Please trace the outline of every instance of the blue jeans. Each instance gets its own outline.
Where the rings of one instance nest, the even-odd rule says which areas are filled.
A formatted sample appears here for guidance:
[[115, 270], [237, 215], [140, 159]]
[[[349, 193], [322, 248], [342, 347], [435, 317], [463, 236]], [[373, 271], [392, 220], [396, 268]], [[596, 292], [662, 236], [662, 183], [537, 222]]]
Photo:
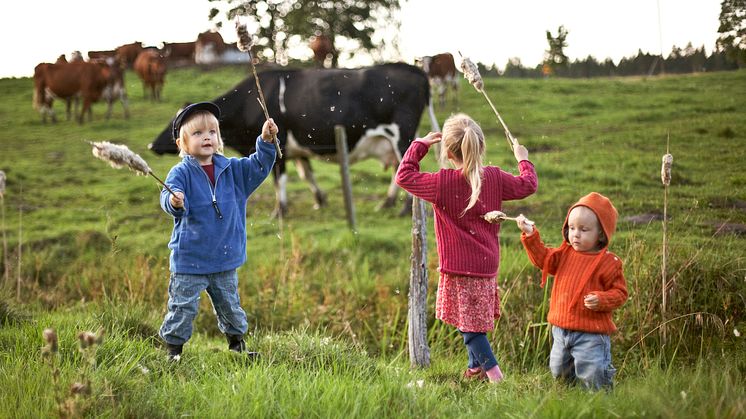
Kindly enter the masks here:
[[182, 345], [191, 338], [193, 327], [193, 321], [198, 311], [201, 291], [206, 290], [211, 301], [220, 331], [225, 334], [232, 335], [243, 335], [247, 332], [248, 326], [245, 311], [241, 308], [238, 290], [238, 279], [236, 269], [212, 274], [187, 274], [171, 273], [168, 292], [168, 312], [165, 317], [159, 333], [165, 342], [172, 345]]
[[468, 368], [472, 368], [481, 367], [485, 372], [498, 364], [496, 360], [488, 340], [485, 333], [471, 332], [466, 332], [460, 331], [463, 337], [468, 353]]
[[613, 385], [612, 380], [616, 370], [611, 363], [610, 335], [598, 334], [568, 330], [552, 325], [553, 345], [551, 351], [549, 365], [553, 376], [573, 384], [578, 380], [588, 389], [597, 390], [602, 388], [611, 389]]

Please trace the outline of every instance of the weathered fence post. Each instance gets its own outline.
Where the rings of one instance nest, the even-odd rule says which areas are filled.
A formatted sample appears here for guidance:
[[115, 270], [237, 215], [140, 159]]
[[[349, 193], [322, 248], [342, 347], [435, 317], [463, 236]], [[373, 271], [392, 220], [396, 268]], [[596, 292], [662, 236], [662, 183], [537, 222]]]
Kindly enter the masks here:
[[427, 221], [425, 203], [417, 197], [413, 197], [412, 212], [412, 246], [408, 318], [408, 335], [410, 362], [412, 367], [428, 367], [430, 363], [430, 354], [427, 339], [427, 289], [428, 285], [427, 262], [426, 221]]
[[335, 139], [340, 167], [347, 219], [350, 228], [354, 233], [356, 230], [355, 210], [352, 195], [352, 189], [349, 171], [348, 149], [347, 144], [345, 128], [341, 125], [335, 125]]

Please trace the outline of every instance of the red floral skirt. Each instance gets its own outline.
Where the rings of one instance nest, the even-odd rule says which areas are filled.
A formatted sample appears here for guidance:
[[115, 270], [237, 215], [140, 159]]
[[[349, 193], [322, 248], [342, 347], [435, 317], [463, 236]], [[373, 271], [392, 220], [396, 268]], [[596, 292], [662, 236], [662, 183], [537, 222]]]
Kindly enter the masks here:
[[494, 321], [500, 317], [500, 309], [499, 292], [495, 278], [489, 278], [458, 276], [441, 273], [438, 285], [436, 303], [436, 318], [465, 332], [487, 332], [494, 329]]

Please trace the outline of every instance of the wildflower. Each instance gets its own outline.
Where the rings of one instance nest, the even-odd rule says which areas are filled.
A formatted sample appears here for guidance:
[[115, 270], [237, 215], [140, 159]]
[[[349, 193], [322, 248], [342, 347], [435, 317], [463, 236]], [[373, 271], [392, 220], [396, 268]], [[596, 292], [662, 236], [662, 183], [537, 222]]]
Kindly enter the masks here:
[[6, 175], [4, 171], [0, 170], [0, 198], [4, 196], [4, 194], [6, 186]]
[[58, 349], [58, 340], [57, 335], [54, 329], [48, 328], [43, 331], [43, 337], [46, 344], [42, 349], [42, 354], [45, 356], [49, 356], [57, 353]]
[[741, 335], [739, 331], [735, 328], [734, 327], [733, 332], [734, 336], [736, 337], [740, 337]]
[[90, 395], [91, 391], [90, 384], [89, 382], [84, 383], [76, 382], [70, 386], [70, 394], [73, 395]]
[[77, 335], [80, 342], [80, 346], [81, 350], [85, 349], [92, 346], [101, 344], [103, 341], [103, 330], [99, 330], [98, 335], [91, 332], [81, 332]]

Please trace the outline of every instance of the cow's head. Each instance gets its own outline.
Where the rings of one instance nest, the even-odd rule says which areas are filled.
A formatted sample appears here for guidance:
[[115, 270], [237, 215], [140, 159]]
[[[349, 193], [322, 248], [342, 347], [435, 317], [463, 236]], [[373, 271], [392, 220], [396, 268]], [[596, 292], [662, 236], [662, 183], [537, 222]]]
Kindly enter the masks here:
[[[173, 121], [169, 121], [168, 125], [164, 129], [156, 138], [153, 142], [148, 145], [149, 149], [159, 155], [168, 154], [178, 154], [179, 151], [172, 134], [173, 130]], [[177, 115], [182, 109], [188, 105], [188, 102], [174, 114]]]

